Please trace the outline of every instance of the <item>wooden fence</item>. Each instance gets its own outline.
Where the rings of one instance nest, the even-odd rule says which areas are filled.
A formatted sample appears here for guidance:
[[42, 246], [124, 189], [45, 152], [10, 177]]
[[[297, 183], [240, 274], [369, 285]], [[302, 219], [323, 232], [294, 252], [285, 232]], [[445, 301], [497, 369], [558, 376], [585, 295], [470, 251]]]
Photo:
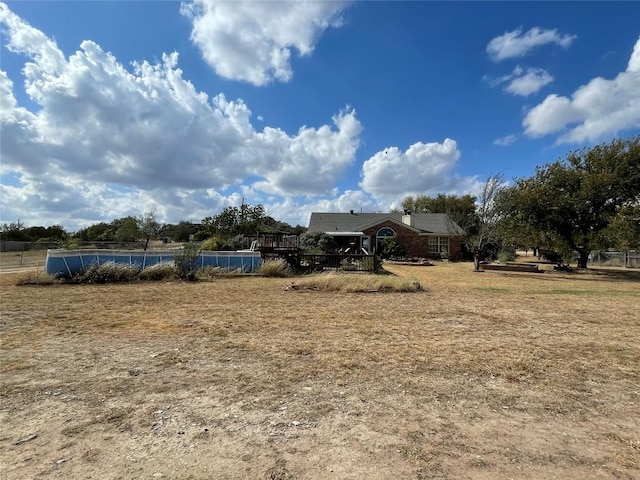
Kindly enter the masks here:
[[322, 271], [329, 270], [355, 272], [373, 272], [377, 270], [379, 263], [375, 255], [355, 254], [300, 254], [297, 258], [298, 268], [307, 271]]

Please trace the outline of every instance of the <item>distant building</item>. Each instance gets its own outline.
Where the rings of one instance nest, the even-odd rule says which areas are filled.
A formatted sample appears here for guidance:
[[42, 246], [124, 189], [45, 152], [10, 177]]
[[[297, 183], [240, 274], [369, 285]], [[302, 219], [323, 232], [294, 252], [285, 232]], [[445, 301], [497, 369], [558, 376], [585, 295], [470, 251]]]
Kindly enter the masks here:
[[409, 257], [436, 258], [447, 257], [453, 259], [461, 258], [461, 239], [464, 231], [445, 214], [415, 213], [409, 214], [391, 213], [327, 213], [315, 212], [311, 214], [308, 232], [323, 232], [333, 237], [342, 251], [357, 253], [377, 253], [384, 239], [395, 235], [399, 244], [404, 246]]

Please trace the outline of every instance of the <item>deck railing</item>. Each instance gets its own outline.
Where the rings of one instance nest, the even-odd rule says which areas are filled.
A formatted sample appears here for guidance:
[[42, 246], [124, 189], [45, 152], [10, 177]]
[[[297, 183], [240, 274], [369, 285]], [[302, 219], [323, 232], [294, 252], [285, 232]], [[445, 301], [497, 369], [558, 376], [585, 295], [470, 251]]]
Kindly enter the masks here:
[[302, 254], [298, 257], [299, 266], [302, 270], [313, 271], [335, 270], [338, 271], [363, 272], [372, 272], [376, 271], [378, 264], [375, 255], [355, 254]]

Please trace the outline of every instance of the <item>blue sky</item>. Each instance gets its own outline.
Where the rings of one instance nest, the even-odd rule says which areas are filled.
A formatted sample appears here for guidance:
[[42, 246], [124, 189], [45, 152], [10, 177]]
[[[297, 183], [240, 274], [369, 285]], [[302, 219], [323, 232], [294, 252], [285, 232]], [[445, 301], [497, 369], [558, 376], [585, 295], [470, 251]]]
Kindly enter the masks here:
[[640, 133], [640, 2], [230, 2], [0, 2], [1, 44], [0, 50], [1, 200], [0, 222], [22, 221], [28, 226], [62, 224], [69, 232], [93, 223], [153, 211], [162, 222], [199, 221], [241, 201], [264, 204], [269, 215], [292, 224], [306, 225], [311, 211], [384, 211], [398, 206], [406, 195], [475, 192], [488, 176], [502, 171], [507, 179], [532, 175], [536, 166], [560, 159], [569, 151]]

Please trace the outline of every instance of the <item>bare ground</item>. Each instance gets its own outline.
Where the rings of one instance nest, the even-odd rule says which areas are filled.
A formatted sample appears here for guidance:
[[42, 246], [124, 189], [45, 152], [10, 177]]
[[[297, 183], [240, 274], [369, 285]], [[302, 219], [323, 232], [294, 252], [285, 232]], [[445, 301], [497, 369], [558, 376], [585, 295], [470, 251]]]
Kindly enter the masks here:
[[640, 478], [640, 280], [636, 274], [612, 269], [570, 274], [472, 273], [469, 264], [442, 263], [432, 267], [390, 266], [395, 273], [417, 277], [427, 290], [421, 293], [347, 294], [284, 290], [290, 279], [231, 278], [199, 283], [168, 282], [110, 285], [15, 286], [16, 273], [1, 275], [0, 425], [0, 479], [57, 478], [118, 479], [132, 478], [211, 479], [625, 479]]

